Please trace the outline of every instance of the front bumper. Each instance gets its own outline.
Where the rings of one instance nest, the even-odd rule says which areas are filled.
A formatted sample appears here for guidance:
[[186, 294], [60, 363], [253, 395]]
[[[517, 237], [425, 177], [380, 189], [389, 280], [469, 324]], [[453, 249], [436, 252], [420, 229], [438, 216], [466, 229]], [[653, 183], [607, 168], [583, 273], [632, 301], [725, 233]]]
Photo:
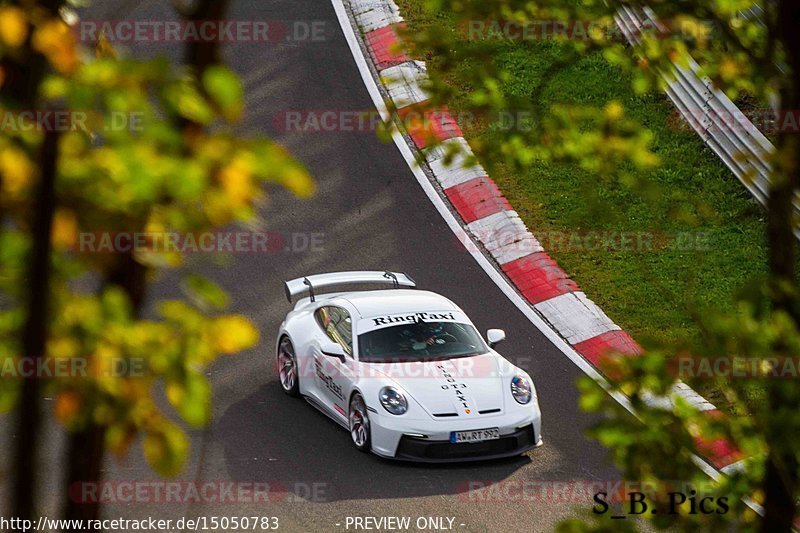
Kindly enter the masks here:
[[500, 439], [480, 442], [454, 444], [449, 441], [435, 441], [403, 435], [400, 440], [395, 459], [423, 462], [456, 462], [495, 459], [519, 455], [537, 446], [537, 438], [534, 432], [533, 425], [529, 425], [508, 435], [501, 435]]
[[[404, 420], [400, 417], [383, 416], [370, 412], [372, 452], [384, 457], [410, 461], [444, 463], [494, 459], [519, 455], [541, 444], [541, 417], [538, 406], [534, 409], [516, 409], [514, 413], [497, 416], [472, 417], [468, 420], [436, 421]], [[474, 430], [498, 426], [501, 438], [490, 441], [454, 444], [449, 441], [452, 431]]]

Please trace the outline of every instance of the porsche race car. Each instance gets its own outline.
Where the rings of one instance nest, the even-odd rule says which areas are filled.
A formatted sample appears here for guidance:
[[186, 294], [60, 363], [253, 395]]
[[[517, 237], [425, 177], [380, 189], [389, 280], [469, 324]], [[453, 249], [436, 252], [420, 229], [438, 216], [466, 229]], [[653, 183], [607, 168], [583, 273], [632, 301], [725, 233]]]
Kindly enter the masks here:
[[[289, 396], [300, 396], [348, 430], [356, 449], [388, 458], [427, 462], [450, 462], [497, 458], [521, 454], [541, 444], [541, 415], [532, 378], [493, 350], [506, 336], [500, 329], [488, 329], [485, 342], [465, 313], [450, 300], [438, 294], [417, 289], [414, 280], [404, 273], [361, 271], [313, 275], [285, 282], [288, 301], [300, 297], [281, 325], [275, 343], [280, 385]], [[387, 289], [321, 293], [327, 289], [345, 286], [386, 285]]]

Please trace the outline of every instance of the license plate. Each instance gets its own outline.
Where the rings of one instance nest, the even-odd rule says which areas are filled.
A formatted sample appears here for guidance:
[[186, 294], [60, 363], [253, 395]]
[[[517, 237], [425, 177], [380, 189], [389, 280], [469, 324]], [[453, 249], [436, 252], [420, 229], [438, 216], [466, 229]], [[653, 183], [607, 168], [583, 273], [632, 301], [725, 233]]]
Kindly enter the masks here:
[[468, 431], [456, 431], [451, 433], [451, 443], [459, 443], [478, 442], [491, 440], [495, 440], [500, 438], [499, 428], [491, 428], [487, 429], [484, 429]]

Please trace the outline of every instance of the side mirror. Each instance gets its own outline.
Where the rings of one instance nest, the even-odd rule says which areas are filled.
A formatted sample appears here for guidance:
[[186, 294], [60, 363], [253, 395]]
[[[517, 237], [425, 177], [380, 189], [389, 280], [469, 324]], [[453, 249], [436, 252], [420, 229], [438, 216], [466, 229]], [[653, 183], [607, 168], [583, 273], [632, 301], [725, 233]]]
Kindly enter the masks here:
[[490, 348], [494, 348], [499, 343], [506, 339], [506, 335], [504, 330], [498, 329], [489, 329], [487, 332], [487, 338], [488, 344]]
[[343, 347], [339, 344], [332, 341], [327, 341], [322, 344], [321, 348], [321, 352], [325, 355], [330, 357], [334, 357], [342, 361], [346, 360], [345, 359], [345, 353]]

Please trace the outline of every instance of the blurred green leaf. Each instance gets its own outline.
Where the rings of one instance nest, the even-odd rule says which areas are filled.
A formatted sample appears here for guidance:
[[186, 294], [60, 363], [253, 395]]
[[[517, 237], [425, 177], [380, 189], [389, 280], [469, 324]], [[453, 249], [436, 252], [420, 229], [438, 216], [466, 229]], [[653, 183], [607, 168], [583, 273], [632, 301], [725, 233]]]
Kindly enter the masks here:
[[203, 74], [202, 80], [204, 88], [211, 98], [219, 107], [224, 117], [230, 121], [234, 121], [239, 119], [243, 111], [244, 103], [244, 90], [241, 82], [237, 75], [224, 65], [215, 65], [208, 68]]

